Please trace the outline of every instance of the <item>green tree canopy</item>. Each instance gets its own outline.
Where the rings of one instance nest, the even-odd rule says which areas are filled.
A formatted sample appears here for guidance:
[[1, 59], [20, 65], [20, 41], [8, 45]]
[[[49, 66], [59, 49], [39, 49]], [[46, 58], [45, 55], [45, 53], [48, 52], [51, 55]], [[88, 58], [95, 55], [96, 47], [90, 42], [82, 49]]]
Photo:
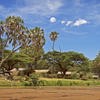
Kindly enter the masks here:
[[60, 71], [63, 73], [64, 76], [67, 70], [68, 71], [74, 69], [76, 70], [77, 67], [77, 72], [83, 71], [84, 72], [88, 70], [88, 60], [83, 54], [76, 52], [70, 51], [72, 52], [59, 52], [55, 51], [53, 52], [49, 52], [43, 57], [46, 58], [48, 61], [49, 66], [52, 66], [54, 71], [56, 70], [57, 72]]
[[96, 57], [92, 62], [93, 62], [92, 67], [93, 72], [99, 75], [100, 78], [100, 52], [99, 52]]

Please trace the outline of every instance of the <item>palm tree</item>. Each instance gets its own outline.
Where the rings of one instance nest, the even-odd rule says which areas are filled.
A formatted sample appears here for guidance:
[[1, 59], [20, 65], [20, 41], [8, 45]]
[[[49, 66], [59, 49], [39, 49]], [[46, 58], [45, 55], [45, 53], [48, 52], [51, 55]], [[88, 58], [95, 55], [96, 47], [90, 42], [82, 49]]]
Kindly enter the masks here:
[[49, 38], [50, 36], [50, 38], [53, 43], [52, 48], [53, 52], [53, 56], [52, 60], [53, 62], [53, 66], [51, 68], [54, 73], [55, 67], [54, 68], [55, 61], [55, 57], [54, 59], [55, 55], [54, 49], [56, 38], [57, 40], [58, 34], [58, 33], [54, 31], [55, 32], [51, 32]]
[[[17, 51], [23, 46], [26, 44], [27, 40], [26, 32], [26, 28], [24, 27], [24, 23], [22, 19], [20, 17], [10, 16], [8, 17], [3, 21], [0, 21], [0, 57], [1, 55], [0, 64], [0, 70], [1, 68], [3, 69], [3, 63], [9, 58]], [[5, 51], [4, 53], [4, 51], [7, 46], [9, 48], [11, 45], [11, 48], [12, 46], [11, 51], [7, 56], [4, 56]]]
[[45, 43], [44, 30], [39, 27], [35, 27], [35, 28], [30, 30], [30, 34], [29, 35], [31, 42], [29, 46], [29, 49], [27, 53], [29, 53], [30, 56], [33, 56], [33, 60], [35, 61], [33, 61], [36, 68], [37, 64], [37, 61], [40, 59], [44, 52], [43, 51], [43, 47]]
[[1, 35], [0, 38], [0, 62], [2, 59], [2, 44]]
[[3, 27], [3, 23], [4, 22], [0, 21], [0, 62], [2, 60], [2, 56], [3, 44], [2, 46], [3, 43], [2, 34], [4, 30]]
[[39, 27], [35, 27], [35, 28], [30, 30], [30, 32], [32, 44], [33, 45], [35, 49], [38, 49], [36, 51], [42, 48], [45, 43], [44, 32], [44, 30]]
[[51, 41], [53, 41], [53, 45], [52, 48], [54, 52], [54, 50], [55, 42], [58, 37], [58, 34], [60, 33], [58, 33], [54, 31], [55, 32], [51, 32], [49, 38], [50, 36]]

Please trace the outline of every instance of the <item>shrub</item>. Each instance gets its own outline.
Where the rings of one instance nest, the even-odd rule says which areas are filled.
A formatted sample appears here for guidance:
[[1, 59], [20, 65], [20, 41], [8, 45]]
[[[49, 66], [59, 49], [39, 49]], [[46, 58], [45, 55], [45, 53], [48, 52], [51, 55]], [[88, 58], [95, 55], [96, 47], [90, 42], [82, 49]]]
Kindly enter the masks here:
[[77, 72], [71, 74], [71, 79], [79, 79], [80, 77], [79, 73], [75, 73]]
[[31, 86], [38, 86], [39, 76], [36, 74], [32, 74], [29, 76], [29, 80], [27, 81], [29, 81]]
[[61, 80], [58, 80], [57, 82], [57, 86], [62, 86], [63, 85]]
[[23, 81], [22, 84], [22, 86], [31, 86], [33, 84], [29, 81]]

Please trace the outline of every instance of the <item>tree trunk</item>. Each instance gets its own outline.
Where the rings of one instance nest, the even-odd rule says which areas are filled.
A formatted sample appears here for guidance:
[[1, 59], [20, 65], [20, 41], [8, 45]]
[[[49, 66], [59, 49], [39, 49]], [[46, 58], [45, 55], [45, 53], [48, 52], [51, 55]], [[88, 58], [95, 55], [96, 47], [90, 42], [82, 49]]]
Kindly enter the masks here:
[[55, 48], [54, 50], [55, 42], [54, 40], [53, 42], [53, 46], [52, 47], [54, 53]]
[[6, 59], [2, 59], [4, 60], [1, 60], [0, 64], [0, 68], [2, 68], [3, 63], [7, 60]]
[[2, 69], [4, 74], [5, 74], [5, 72], [3, 66], [3, 65], [7, 59], [11, 56], [13, 52], [11, 52], [7, 57], [1, 60], [0, 65], [0, 69]]
[[19, 47], [18, 48], [14, 50], [14, 49], [13, 47], [12, 51], [6, 58], [2, 59], [1, 58], [0, 67], [1, 68], [4, 62], [11, 56], [12, 56], [12, 54], [21, 48], [21, 46]]
[[66, 70], [61, 71], [63, 72], [63, 79], [66, 74]]

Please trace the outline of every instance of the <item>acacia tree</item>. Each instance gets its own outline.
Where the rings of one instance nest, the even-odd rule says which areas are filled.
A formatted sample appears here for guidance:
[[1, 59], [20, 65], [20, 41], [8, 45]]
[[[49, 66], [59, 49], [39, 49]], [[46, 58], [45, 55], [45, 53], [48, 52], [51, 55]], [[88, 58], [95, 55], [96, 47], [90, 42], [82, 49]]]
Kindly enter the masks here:
[[96, 57], [92, 62], [92, 71], [98, 75], [100, 78], [100, 52], [99, 52]]
[[5, 73], [8, 73], [10, 76], [10, 70], [12, 70], [14, 68], [19, 69], [17, 68], [24, 67], [28, 67], [26, 66], [30, 63], [32, 63], [32, 58], [25, 54], [23, 53], [17, 52], [15, 53], [9, 58], [4, 62], [2, 66], [3, 66], [3, 69], [5, 69]]
[[65, 75], [65, 73], [70, 70], [72, 69], [77, 72], [79, 73], [82, 72], [83, 73], [88, 72], [89, 68], [88, 67], [89, 62], [88, 64], [88, 60], [83, 54], [71, 51], [72, 52], [61, 52], [63, 53], [55, 51], [55, 56], [53, 56], [54, 53], [53, 52], [49, 52], [46, 54], [45, 54], [44, 58], [47, 59], [49, 66], [51, 67], [53, 63], [53, 65], [54, 69], [53, 67], [54, 72], [56, 72], [60, 71], [61, 72], [64, 77]]

